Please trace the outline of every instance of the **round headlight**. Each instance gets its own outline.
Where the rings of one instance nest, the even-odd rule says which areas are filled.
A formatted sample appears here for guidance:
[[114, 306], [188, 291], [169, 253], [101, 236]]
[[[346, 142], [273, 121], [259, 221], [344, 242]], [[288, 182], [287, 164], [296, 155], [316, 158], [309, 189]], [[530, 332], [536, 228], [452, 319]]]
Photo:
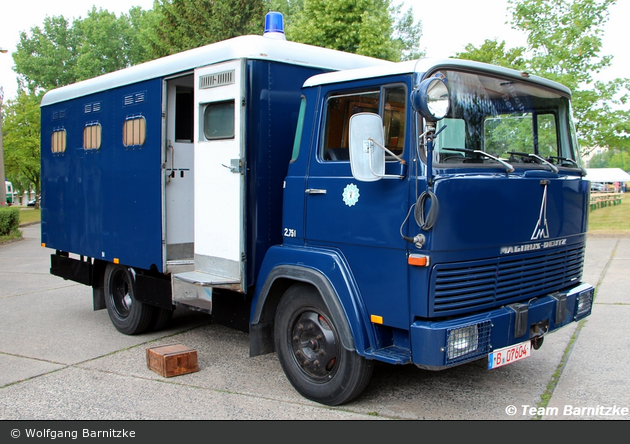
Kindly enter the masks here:
[[413, 93], [412, 101], [414, 109], [419, 112], [427, 120], [432, 121], [436, 121], [440, 120], [446, 116], [450, 108], [450, 98], [448, 88], [442, 79], [438, 78], [430, 78], [423, 81]]

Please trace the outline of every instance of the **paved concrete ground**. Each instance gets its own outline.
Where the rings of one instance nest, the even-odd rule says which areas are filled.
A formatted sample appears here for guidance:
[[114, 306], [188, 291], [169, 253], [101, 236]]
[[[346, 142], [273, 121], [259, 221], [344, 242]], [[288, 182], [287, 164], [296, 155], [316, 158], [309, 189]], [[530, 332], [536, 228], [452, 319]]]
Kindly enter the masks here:
[[[274, 354], [249, 358], [247, 334], [209, 323], [208, 316], [179, 308], [167, 330], [138, 336], [124, 336], [114, 329], [105, 310], [93, 312], [90, 288], [49, 275], [49, 250], [39, 246], [39, 224], [24, 228], [24, 240], [0, 248], [0, 420], [277, 420], [480, 419], [629, 419], [618, 410], [630, 407], [630, 392], [626, 390], [629, 371], [628, 361], [630, 298], [630, 238], [592, 237], [588, 239], [584, 280], [598, 286], [593, 314], [580, 327], [573, 325], [547, 336], [542, 348], [520, 362], [488, 372], [484, 360], [440, 372], [427, 372], [412, 366], [377, 365], [372, 380], [362, 396], [340, 408], [329, 408], [302, 398], [287, 381]], [[146, 368], [147, 347], [178, 342], [198, 351], [199, 372], [165, 379]], [[540, 402], [550, 396], [548, 403]]]

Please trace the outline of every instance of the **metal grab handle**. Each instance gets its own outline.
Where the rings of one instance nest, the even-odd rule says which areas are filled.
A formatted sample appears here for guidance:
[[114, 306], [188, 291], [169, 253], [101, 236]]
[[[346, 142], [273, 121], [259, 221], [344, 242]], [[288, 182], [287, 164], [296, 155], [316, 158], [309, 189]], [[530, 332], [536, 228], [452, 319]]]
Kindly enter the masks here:
[[167, 183], [171, 181], [171, 178], [174, 178], [175, 174], [174, 159], [174, 148], [170, 139], [168, 142], [167, 150], [170, 150], [171, 154], [171, 171], [167, 176]]
[[308, 194], [326, 194], [327, 192], [327, 190], [323, 189], [307, 189], [304, 191]]

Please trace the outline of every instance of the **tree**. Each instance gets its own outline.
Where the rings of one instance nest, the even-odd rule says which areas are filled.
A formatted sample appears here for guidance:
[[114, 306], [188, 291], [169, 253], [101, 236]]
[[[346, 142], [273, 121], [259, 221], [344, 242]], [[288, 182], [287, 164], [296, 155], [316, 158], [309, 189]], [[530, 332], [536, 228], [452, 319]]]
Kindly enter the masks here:
[[8, 102], [8, 106], [4, 107], [3, 140], [5, 167], [7, 176], [22, 191], [27, 191], [31, 185], [38, 195], [40, 191], [40, 106], [41, 97], [21, 90], [16, 99]]
[[626, 151], [617, 151], [613, 153], [608, 164], [608, 167], [613, 168], [619, 168], [625, 171], [630, 171], [630, 152]]
[[105, 10], [93, 8], [84, 19], [69, 20], [61, 16], [45, 17], [43, 27], [36, 26], [30, 29], [30, 34], [22, 31], [16, 51], [13, 55], [15, 70], [18, 75], [20, 86], [35, 94], [126, 67], [149, 59], [150, 55], [142, 44], [141, 31], [150, 21], [149, 13], [133, 7], [128, 16], [124, 14], [119, 17]]
[[129, 16], [123, 14], [119, 17], [105, 10], [93, 7], [85, 19], [76, 20], [73, 25], [73, 29], [80, 43], [77, 49], [77, 55], [76, 78], [81, 79], [90, 78], [130, 66], [143, 60], [143, 47], [134, 44], [135, 29], [133, 29]]
[[295, 13], [287, 23], [285, 30], [288, 40], [394, 61], [419, 57], [419, 40], [421, 33], [421, 24], [414, 24], [412, 9], [401, 15], [401, 6], [391, 7], [391, 0], [302, 0], [301, 5], [297, 6], [297, 2], [290, 2], [289, 9]]
[[32, 28], [30, 37], [25, 31], [20, 34], [20, 41], [17, 45], [17, 51], [12, 54], [15, 64], [15, 70], [18, 75], [21, 86], [27, 88], [32, 92], [51, 89], [76, 82], [77, 51], [80, 44], [75, 33], [71, 28], [71, 22], [62, 16], [45, 17], [42, 28], [37, 26]]
[[526, 62], [524, 58], [525, 48], [521, 47], [514, 48], [507, 50], [505, 49], [506, 41], [499, 42], [492, 40], [486, 39], [482, 45], [478, 48], [471, 44], [465, 45], [465, 52], [458, 53], [454, 56], [457, 58], [482, 62], [522, 70], [526, 69]]
[[150, 46], [150, 51], [154, 57], [160, 57], [209, 44], [234, 37], [247, 34], [260, 34], [264, 21], [264, 0], [157, 0], [154, 5], [153, 29], [145, 36], [145, 40]]
[[505, 42], [486, 40], [480, 48], [470, 45], [466, 46], [466, 52], [458, 53], [456, 57], [488, 62], [527, 71], [562, 83], [572, 90], [572, 100], [578, 137], [585, 152], [596, 146], [630, 150], [630, 111], [622, 109], [629, 97], [630, 79], [618, 79], [609, 82], [595, 81], [592, 75], [611, 65], [612, 56], [601, 56], [603, 27], [609, 16], [608, 8], [618, 0], [508, 0], [512, 27], [527, 33], [527, 48], [505, 49]]

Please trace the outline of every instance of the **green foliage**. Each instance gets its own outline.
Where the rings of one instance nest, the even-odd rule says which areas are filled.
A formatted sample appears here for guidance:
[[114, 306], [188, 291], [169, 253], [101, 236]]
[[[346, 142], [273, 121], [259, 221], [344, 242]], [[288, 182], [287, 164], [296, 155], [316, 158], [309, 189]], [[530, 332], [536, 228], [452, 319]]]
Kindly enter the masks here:
[[630, 154], [628, 151], [618, 150], [608, 150], [593, 156], [589, 162], [589, 168], [619, 168], [626, 172], [630, 171]]
[[[132, 27], [129, 17], [125, 15], [118, 17], [113, 13], [93, 7], [85, 19], [79, 20], [74, 23], [74, 30], [80, 42], [77, 53], [76, 77], [80, 79], [90, 78], [127, 67], [137, 62], [134, 58], [142, 59], [142, 55], [137, 53], [139, 48], [133, 44], [133, 36], [135, 31]], [[129, 50], [134, 47], [134, 51]]]
[[630, 171], [630, 153], [627, 151], [623, 151], [617, 150], [619, 151], [614, 152], [609, 161], [608, 166], [610, 168], [619, 168], [626, 172]]
[[41, 28], [37, 26], [32, 28], [30, 37], [25, 31], [20, 34], [20, 41], [17, 45], [17, 50], [13, 55], [15, 70], [19, 75], [20, 83], [32, 91], [41, 90], [47, 90], [76, 82], [78, 78], [76, 74], [77, 58], [77, 50], [80, 45], [76, 34], [71, 27], [71, 22], [62, 16], [46, 17]]
[[21, 86], [35, 94], [126, 67], [145, 60], [149, 57], [140, 42], [138, 29], [148, 23], [147, 15], [136, 8], [132, 9], [129, 15], [118, 16], [105, 10], [93, 8], [84, 19], [78, 18], [71, 21], [61, 16], [45, 17], [43, 27], [36, 26], [31, 29], [30, 34], [22, 31], [16, 51], [13, 55], [15, 70], [19, 76]]
[[610, 66], [613, 56], [601, 56], [603, 28], [609, 17], [608, 8], [618, 0], [583, 0], [579, 1], [553, 0], [543, 2], [536, 0], [509, 0], [513, 16], [512, 23], [514, 27], [528, 33], [528, 45], [532, 55], [529, 65], [530, 71], [567, 85], [574, 92], [573, 99], [578, 135], [584, 146], [612, 146], [626, 149], [630, 148], [630, 112], [612, 108], [627, 100], [630, 79], [619, 79], [606, 83], [594, 81], [593, 75]]
[[0, 207], [0, 236], [8, 236], [18, 232], [19, 226], [19, 209], [10, 207]]
[[155, 16], [153, 18], [153, 37], [147, 36], [146, 42], [150, 45], [150, 50], [154, 58], [172, 54], [242, 35], [251, 34], [260, 34], [264, 23], [264, 0], [159, 0], [154, 3]]
[[512, 27], [527, 34], [527, 48], [505, 49], [505, 42], [488, 40], [479, 48], [468, 44], [466, 52], [457, 54], [457, 57], [493, 63], [526, 71], [561, 83], [572, 89], [572, 100], [577, 132], [581, 145], [589, 149], [596, 146], [630, 150], [630, 112], [622, 107], [629, 100], [630, 79], [618, 79], [608, 82], [595, 81], [592, 75], [610, 66], [612, 56], [601, 56], [603, 28], [609, 17], [608, 8], [618, 0], [509, 0]]
[[400, 6], [392, 8], [390, 0], [303, 0], [300, 7], [294, 2], [290, 7], [295, 14], [285, 26], [285, 31], [289, 40], [394, 61], [410, 58], [417, 58], [420, 54], [418, 47], [421, 30], [420, 24], [414, 24], [412, 9], [401, 15]]
[[521, 47], [514, 48], [507, 50], [505, 49], [506, 41], [499, 42], [492, 40], [486, 39], [482, 45], [478, 48], [471, 44], [465, 45], [465, 52], [460, 52], [455, 55], [456, 58], [476, 61], [522, 70], [526, 69], [526, 63], [524, 58], [525, 48]]
[[23, 90], [18, 93], [17, 99], [8, 102], [8, 106], [3, 107], [4, 118], [3, 125], [3, 144], [5, 167], [6, 174], [11, 180], [15, 187], [21, 191], [27, 190], [32, 186], [38, 195], [40, 190], [40, 97], [34, 94], [29, 94]]

